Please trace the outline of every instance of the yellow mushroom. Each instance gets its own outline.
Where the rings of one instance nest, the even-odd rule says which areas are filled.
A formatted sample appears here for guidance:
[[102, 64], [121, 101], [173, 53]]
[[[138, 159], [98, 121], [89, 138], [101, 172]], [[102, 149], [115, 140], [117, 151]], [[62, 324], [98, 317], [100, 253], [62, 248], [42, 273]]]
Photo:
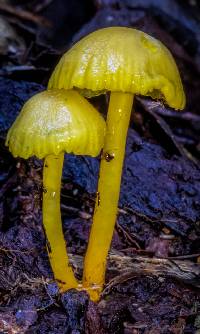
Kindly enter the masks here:
[[125, 150], [126, 138], [132, 107], [134, 95], [139, 94], [163, 100], [171, 107], [177, 109], [183, 109], [185, 105], [185, 96], [177, 67], [171, 54], [161, 42], [142, 32], [134, 29], [122, 27], [114, 27], [98, 30], [88, 35], [72, 47], [60, 60], [50, 79], [48, 88], [62, 88], [66, 89], [77, 88], [84, 95], [88, 97], [111, 91], [107, 120], [107, 130], [100, 168], [100, 172], [95, 210], [88, 248], [85, 259], [83, 285], [88, 288], [92, 299], [98, 301], [105, 279], [106, 259], [112, 238], [116, 218], [120, 187], [123, 162]]
[[34, 155], [40, 158], [45, 158], [44, 162], [43, 179], [43, 224], [47, 240], [47, 248], [52, 269], [61, 292], [71, 288], [78, 288], [78, 282], [75, 278], [73, 271], [69, 263], [62, 227], [60, 209], [60, 195], [61, 181], [64, 152], [80, 155], [98, 156], [103, 145], [105, 130], [105, 122], [99, 113], [94, 109], [95, 108], [76, 91], [54, 90], [42, 92], [34, 96], [26, 102], [16, 120], [8, 132], [6, 143], [14, 157], [21, 157], [26, 159]]

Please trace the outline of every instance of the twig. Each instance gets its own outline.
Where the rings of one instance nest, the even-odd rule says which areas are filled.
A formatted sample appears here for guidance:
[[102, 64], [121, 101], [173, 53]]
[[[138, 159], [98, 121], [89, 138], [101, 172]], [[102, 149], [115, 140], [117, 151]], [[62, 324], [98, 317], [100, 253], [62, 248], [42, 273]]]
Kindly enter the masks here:
[[3, 4], [1, 1], [0, 6], [0, 10], [18, 17], [25, 20], [31, 21], [39, 25], [50, 27], [51, 25], [50, 21], [43, 17], [38, 15], [36, 15], [28, 11], [24, 10], [21, 8], [19, 8], [15, 7], [3, 2]]
[[[200, 265], [194, 263], [190, 261], [176, 260], [167, 259], [159, 258], [152, 258], [145, 256], [133, 255], [132, 257], [123, 255], [125, 254], [114, 252], [113, 249], [108, 258], [108, 262], [107, 271], [108, 275], [115, 275], [114, 279], [108, 282], [106, 289], [110, 289], [111, 285], [115, 285], [142, 275], [161, 277], [170, 277], [200, 289]], [[70, 255], [70, 261], [78, 273], [82, 272], [83, 268], [83, 257], [75, 255]]]
[[47, 72], [48, 70], [47, 68], [41, 67], [36, 68], [35, 66], [31, 65], [22, 65], [12, 66], [8, 65], [10, 66], [6, 66], [1, 69], [0, 70], [0, 75], [12, 74], [12, 73], [24, 71], [42, 71]]
[[196, 254], [183, 255], [174, 257], [168, 257], [168, 259], [170, 259], [175, 260], [173, 259], [177, 260], [181, 260], [193, 258], [196, 258], [200, 256], [200, 253], [196, 253]]
[[84, 211], [82, 211], [78, 208], [72, 207], [73, 206], [69, 206], [62, 204], [61, 205], [61, 209], [66, 212], [73, 214], [75, 214], [82, 218], [86, 219], [90, 219], [92, 216], [91, 214]]
[[35, 12], [39, 12], [43, 10], [50, 5], [53, 1], [54, 0], [44, 0], [44, 1], [38, 4], [35, 8]]
[[12, 249], [1, 248], [0, 246], [0, 252], [11, 253], [16, 253], [25, 254], [29, 254], [33, 252], [34, 251], [39, 251], [35, 248], [36, 249], [31, 249], [24, 251]]
[[181, 144], [177, 141], [175, 136], [169, 126], [161, 116], [156, 112], [158, 109], [161, 110], [161, 103], [156, 101], [157, 102], [153, 102], [150, 100], [144, 100], [140, 98], [138, 98], [138, 100], [144, 109], [146, 111], [154, 118], [157, 123], [168, 137], [169, 137], [171, 141], [174, 145], [180, 154], [190, 160], [198, 166], [199, 164], [196, 158], [192, 156], [192, 154]]
[[155, 110], [156, 113], [162, 116], [167, 117], [179, 119], [186, 121], [196, 122], [200, 123], [200, 116], [197, 115], [189, 112], [181, 112], [173, 111], [167, 108], [163, 108], [160, 103], [160, 105], [157, 106]]
[[139, 249], [141, 249], [140, 245], [138, 243], [132, 236], [133, 235], [132, 233], [130, 234], [120, 225], [118, 224], [120, 223], [116, 223], [116, 228], [119, 234], [120, 232], [124, 235], [125, 239], [130, 243], [128, 244], [134, 245]]
[[139, 100], [143, 108], [154, 118], [157, 123], [161, 128], [164, 132], [170, 139], [171, 140], [178, 151], [182, 156], [185, 156], [185, 152], [182, 145], [177, 142], [173, 133], [169, 126], [155, 111], [157, 107], [159, 104], [158, 102], [154, 102], [147, 100], [145, 100], [145, 101], [141, 99]]
[[18, 71], [27, 71], [36, 70], [36, 68], [34, 66], [30, 65], [21, 65], [17, 66], [7, 66], [3, 67], [0, 71], [0, 75], [3, 75], [7, 73], [10, 73]]

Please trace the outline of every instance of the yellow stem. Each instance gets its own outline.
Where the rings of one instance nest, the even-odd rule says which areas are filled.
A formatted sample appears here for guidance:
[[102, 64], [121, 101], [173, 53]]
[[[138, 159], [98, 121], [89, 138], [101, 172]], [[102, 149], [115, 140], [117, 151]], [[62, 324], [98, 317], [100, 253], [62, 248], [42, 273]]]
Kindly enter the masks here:
[[73, 271], [70, 265], [66, 249], [66, 245], [63, 234], [61, 218], [60, 207], [60, 195], [61, 181], [64, 153], [60, 153], [58, 156], [54, 155], [50, 155], [46, 157], [44, 162], [43, 179], [43, 185], [44, 189], [43, 196], [43, 225], [45, 230], [47, 242], [47, 248], [51, 265], [54, 275], [61, 292], [65, 291], [71, 288], [76, 288], [78, 285], [78, 283], [74, 276]]
[[129, 124], [133, 101], [133, 94], [116, 92], [111, 93], [111, 94], [107, 119], [107, 130], [100, 168], [99, 182], [92, 227], [90, 233], [89, 242], [86, 254], [84, 266], [83, 287], [87, 289], [92, 300], [96, 301], [100, 298], [100, 294], [103, 288], [105, 280], [106, 260], [110, 246], [113, 234], [116, 219], [118, 204], [120, 189], [122, 169], [125, 151], [126, 140], [127, 132]]

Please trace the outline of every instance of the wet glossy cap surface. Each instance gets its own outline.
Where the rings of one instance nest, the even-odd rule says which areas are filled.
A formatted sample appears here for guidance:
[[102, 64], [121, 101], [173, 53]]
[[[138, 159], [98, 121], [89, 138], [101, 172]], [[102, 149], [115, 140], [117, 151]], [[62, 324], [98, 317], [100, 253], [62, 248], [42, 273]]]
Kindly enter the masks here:
[[40, 158], [44, 158], [47, 154], [58, 154], [63, 151], [69, 153], [73, 153], [79, 155], [86, 155], [97, 156], [103, 145], [105, 130], [105, 122], [102, 117], [90, 103], [77, 92], [72, 90], [68, 91], [55, 89], [57, 90], [45, 91], [35, 95], [26, 102], [16, 120], [8, 132], [6, 143], [14, 157], [28, 158], [34, 155]]
[[75, 87], [81, 89], [85, 95], [96, 95], [106, 91], [119, 91], [151, 96], [156, 98], [165, 100], [168, 105], [176, 109], [183, 109], [185, 105], [185, 97], [179, 73], [173, 57], [167, 48], [160, 42], [154, 38], [140, 31], [134, 29], [123, 27], [111, 27], [98, 30], [90, 34], [82, 39], [77, 43], [66, 53], [65, 53], [56, 67], [49, 81], [49, 88], [60, 88], [70, 89]]

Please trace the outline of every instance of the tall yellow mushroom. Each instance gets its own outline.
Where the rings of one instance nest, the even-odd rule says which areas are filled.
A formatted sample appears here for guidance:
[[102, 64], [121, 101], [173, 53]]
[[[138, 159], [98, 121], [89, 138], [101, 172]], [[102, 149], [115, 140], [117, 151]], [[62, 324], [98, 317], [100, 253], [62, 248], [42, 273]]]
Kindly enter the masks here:
[[105, 130], [105, 122], [99, 113], [94, 109], [92, 105], [75, 91], [55, 90], [40, 92], [26, 102], [16, 120], [8, 132], [6, 143], [14, 157], [21, 157], [26, 159], [34, 155], [39, 158], [45, 158], [44, 162], [43, 177], [43, 224], [46, 235], [47, 243], [47, 248], [52, 269], [61, 292], [73, 288], [78, 288], [79, 284], [74, 275], [68, 259], [62, 228], [60, 209], [60, 194], [62, 170], [64, 156], [64, 152], [80, 155], [98, 156], [103, 145]]
[[107, 119], [107, 130], [101, 163], [96, 204], [88, 247], [85, 259], [83, 285], [88, 288], [92, 299], [98, 300], [103, 287], [105, 278], [106, 260], [113, 234], [117, 211], [127, 132], [134, 96], [138, 94], [164, 100], [171, 107], [177, 109], [183, 109], [185, 105], [185, 96], [177, 67], [171, 54], [161, 42], [142, 32], [134, 29], [122, 27], [114, 27], [98, 30], [88, 35], [72, 47], [61, 59], [51, 77], [48, 85], [49, 89], [56, 88], [69, 89], [74, 88], [81, 90], [82, 94], [88, 97], [111, 91]]

